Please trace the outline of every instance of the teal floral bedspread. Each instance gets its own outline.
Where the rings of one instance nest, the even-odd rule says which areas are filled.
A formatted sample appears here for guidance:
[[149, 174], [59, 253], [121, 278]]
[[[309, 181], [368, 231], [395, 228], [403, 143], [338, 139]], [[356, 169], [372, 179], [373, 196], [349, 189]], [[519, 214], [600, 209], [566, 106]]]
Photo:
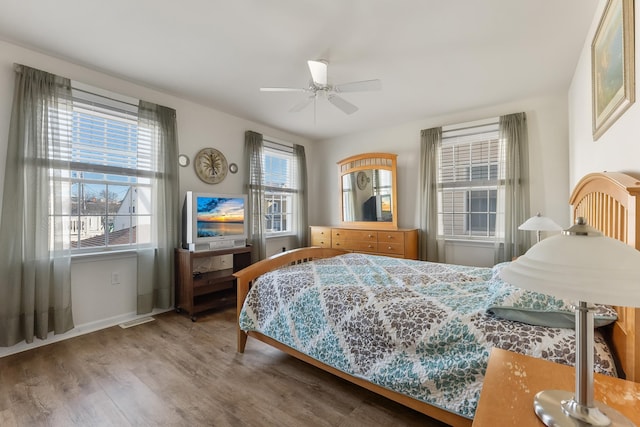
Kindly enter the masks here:
[[[362, 254], [348, 254], [287, 267], [267, 273], [256, 281], [245, 302], [239, 318], [240, 328], [246, 331], [257, 331], [337, 369], [468, 418], [473, 419], [491, 347], [497, 347], [573, 365], [574, 330], [534, 326], [518, 322], [502, 320], [487, 311], [488, 306], [496, 293], [502, 292], [500, 280], [492, 269], [433, 263]], [[611, 374], [614, 370], [611, 355], [598, 333], [595, 358], [598, 371]]]

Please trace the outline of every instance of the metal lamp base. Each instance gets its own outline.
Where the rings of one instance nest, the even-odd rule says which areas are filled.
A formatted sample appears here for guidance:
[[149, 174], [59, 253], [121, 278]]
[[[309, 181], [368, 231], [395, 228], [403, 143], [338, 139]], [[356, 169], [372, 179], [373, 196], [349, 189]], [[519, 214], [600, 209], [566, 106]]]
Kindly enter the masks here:
[[[574, 401], [574, 392], [558, 390], [545, 390], [536, 394], [534, 401], [534, 406], [535, 412], [545, 425], [552, 427], [575, 427], [598, 426], [621, 426], [636, 427], [633, 423], [622, 414], [616, 410], [600, 402], [594, 402], [594, 407], [590, 408], [579, 405]], [[574, 415], [570, 414], [572, 412], [576, 413]]]

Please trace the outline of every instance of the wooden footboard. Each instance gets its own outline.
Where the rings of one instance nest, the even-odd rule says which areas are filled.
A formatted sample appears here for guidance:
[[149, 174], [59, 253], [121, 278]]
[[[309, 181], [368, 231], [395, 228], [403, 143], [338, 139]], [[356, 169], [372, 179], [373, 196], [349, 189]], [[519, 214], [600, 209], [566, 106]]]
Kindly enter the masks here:
[[[257, 332], [246, 333], [238, 327], [238, 336], [237, 348], [238, 352], [243, 353], [245, 348], [247, 339], [249, 335], [303, 361], [341, 378], [431, 417], [456, 427], [471, 427], [472, 420], [431, 405], [372, 383], [363, 379], [348, 374], [308, 356], [271, 338]], [[345, 250], [315, 247], [297, 249], [282, 253], [258, 262], [234, 274], [237, 279], [237, 311], [238, 317], [251, 285], [260, 275], [280, 267], [308, 262], [314, 259], [328, 258], [350, 252]]]
[[[260, 275], [278, 268], [285, 266], [303, 263], [316, 259], [327, 258], [347, 253], [349, 252], [338, 249], [314, 247], [296, 249], [281, 253], [260, 261], [248, 267], [233, 274], [237, 279], [237, 315], [239, 316], [243, 305], [252, 284]], [[237, 352], [243, 353], [246, 345], [247, 334], [240, 329], [238, 324], [237, 329]]]

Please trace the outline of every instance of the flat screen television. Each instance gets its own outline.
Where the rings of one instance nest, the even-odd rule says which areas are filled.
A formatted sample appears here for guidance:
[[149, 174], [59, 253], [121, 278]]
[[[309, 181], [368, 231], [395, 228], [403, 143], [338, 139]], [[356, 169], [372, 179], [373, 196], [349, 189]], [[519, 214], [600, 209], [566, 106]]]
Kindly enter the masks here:
[[366, 221], [378, 221], [385, 222], [392, 221], [391, 202], [391, 195], [387, 194], [379, 195], [371, 196], [368, 200], [364, 202], [362, 207], [363, 213], [363, 219]]
[[209, 193], [202, 193], [187, 191], [184, 202], [182, 216], [182, 222], [183, 248], [192, 251], [213, 250], [246, 246], [246, 241], [248, 236], [247, 205], [247, 196], [240, 194], [236, 195]]

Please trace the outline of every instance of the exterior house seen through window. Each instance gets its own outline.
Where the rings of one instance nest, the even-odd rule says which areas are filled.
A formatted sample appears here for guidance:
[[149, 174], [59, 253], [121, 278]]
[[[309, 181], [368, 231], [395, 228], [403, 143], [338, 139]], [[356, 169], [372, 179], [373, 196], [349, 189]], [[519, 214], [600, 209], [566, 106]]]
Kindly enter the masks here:
[[496, 221], [499, 214], [498, 201], [498, 191], [502, 166], [504, 160], [498, 136], [498, 118], [486, 124], [469, 126], [462, 125], [443, 129], [441, 146], [439, 156], [439, 235], [452, 239], [479, 240], [493, 238], [496, 234]]

